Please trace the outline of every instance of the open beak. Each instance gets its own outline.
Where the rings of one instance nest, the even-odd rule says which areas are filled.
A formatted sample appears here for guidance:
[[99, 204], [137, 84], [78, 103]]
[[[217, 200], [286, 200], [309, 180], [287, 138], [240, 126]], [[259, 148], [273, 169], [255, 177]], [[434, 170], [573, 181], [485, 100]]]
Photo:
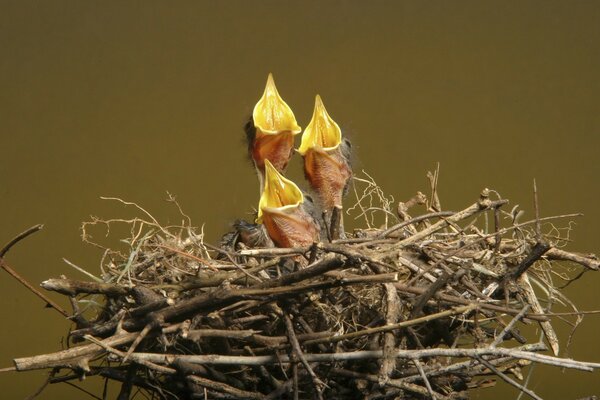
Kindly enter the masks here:
[[299, 207], [304, 200], [303, 194], [294, 182], [287, 179], [277, 171], [277, 169], [267, 160], [265, 160], [265, 183], [263, 192], [259, 202], [259, 207], [257, 223], [262, 223], [263, 212], [284, 214], [293, 212], [293, 210]]
[[301, 132], [301, 128], [297, 123], [293, 112], [286, 102], [280, 97], [274, 82], [273, 75], [269, 74], [263, 95], [257, 103], [254, 108], [252, 117], [255, 131], [251, 138], [250, 149], [251, 155], [259, 171], [264, 174], [264, 160], [268, 159], [280, 172], [285, 169], [293, 152], [294, 141], [293, 136]]
[[319, 231], [313, 219], [303, 208], [304, 196], [296, 184], [282, 176], [269, 160], [265, 160], [265, 178], [264, 189], [259, 202], [259, 210], [256, 222], [264, 224], [268, 234], [278, 247], [291, 247], [306, 246], [318, 240]]
[[326, 151], [330, 151], [334, 150], [340, 146], [342, 139], [341, 130], [337, 123], [330, 117], [319, 95], [316, 95], [315, 104], [313, 115], [309, 124], [306, 128], [302, 136], [301, 144], [298, 152], [304, 156], [309, 149], [318, 149]]
[[263, 95], [254, 107], [253, 114], [254, 125], [264, 134], [276, 134], [288, 131], [294, 134], [301, 133], [301, 128], [297, 123], [293, 112], [286, 102], [282, 99], [277, 90], [272, 74], [270, 73], [268, 77], [265, 89]]
[[335, 207], [341, 207], [342, 199], [344, 191], [352, 174], [348, 157], [349, 145], [343, 141], [340, 127], [328, 114], [319, 95], [317, 95], [312, 119], [302, 135], [301, 147], [297, 150], [304, 158], [304, 167], [305, 175], [323, 210], [329, 212]]

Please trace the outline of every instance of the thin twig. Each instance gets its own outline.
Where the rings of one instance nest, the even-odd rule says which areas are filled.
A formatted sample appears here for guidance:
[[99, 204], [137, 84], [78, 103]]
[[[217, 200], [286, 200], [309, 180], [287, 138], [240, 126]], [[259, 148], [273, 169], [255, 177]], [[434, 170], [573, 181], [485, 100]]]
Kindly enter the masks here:
[[426, 375], [420, 362], [418, 359], [413, 359], [410, 361], [412, 361], [418, 370], [424, 382], [428, 392], [432, 400], [436, 400], [436, 396], [433, 390], [430, 382]]
[[515, 324], [521, 319], [522, 319], [529, 310], [531, 306], [527, 303], [523, 308], [506, 326], [496, 337], [489, 347], [495, 347], [502, 342], [507, 333], [511, 331]]
[[544, 400], [537, 395], [531, 390], [525, 387], [511, 378], [509, 377], [483, 358], [479, 356], [475, 356], [478, 362], [484, 365], [492, 371], [498, 376], [506, 382], [515, 387], [521, 391], [527, 394], [531, 397], [536, 400]]
[[284, 316], [284, 320], [289, 340], [296, 357], [298, 358], [308, 373], [311, 378], [312, 383], [318, 398], [321, 400], [323, 400], [323, 396], [322, 389], [325, 385], [321, 380], [315, 373], [304, 356], [301, 348], [293, 328], [293, 324], [287, 312]]

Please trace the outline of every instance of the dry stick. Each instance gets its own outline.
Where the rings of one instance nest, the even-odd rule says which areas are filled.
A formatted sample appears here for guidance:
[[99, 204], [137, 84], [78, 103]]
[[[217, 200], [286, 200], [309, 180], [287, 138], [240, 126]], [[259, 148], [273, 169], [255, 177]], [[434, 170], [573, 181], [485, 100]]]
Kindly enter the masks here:
[[235, 387], [229, 385], [193, 375], [189, 375], [187, 379], [198, 385], [234, 396], [234, 398], [247, 399], [256, 399], [261, 400], [265, 398], [263, 394], [256, 392], [252, 392], [235, 388]]
[[[103, 345], [91, 344], [71, 348], [59, 352], [23, 358], [18, 358], [13, 360], [16, 370], [19, 371], [57, 367], [65, 367], [76, 366], [79, 360], [84, 359], [91, 359], [103, 353]], [[102, 341], [104, 345], [115, 347], [132, 342], [139, 334], [135, 332], [133, 333], [126, 333], [115, 335]], [[162, 333], [172, 333], [178, 331], [182, 324], [176, 324], [164, 328]], [[157, 335], [157, 332], [151, 335]]]
[[73, 296], [84, 293], [87, 294], [102, 294], [113, 297], [126, 295], [130, 293], [131, 289], [124, 286], [108, 283], [93, 282], [76, 280], [61, 278], [53, 278], [42, 282], [40, 286], [46, 290], [53, 291], [69, 296]]
[[[250, 392], [242, 390], [236, 388], [221, 382], [218, 382], [192, 375], [187, 377], [187, 379], [207, 388], [226, 393], [240, 398], [263, 399], [264, 395], [254, 392]], [[177, 370], [173, 368], [163, 366], [144, 359], [140, 359], [136, 357], [133, 361], [141, 365], [161, 373], [168, 374], [173, 374], [177, 373]], [[105, 350], [118, 356], [124, 358], [126, 354], [123, 352], [105, 344], [104, 341], [99, 340], [87, 334], [84, 338], [104, 348]]]
[[534, 205], [535, 218], [536, 222], [535, 230], [536, 236], [536, 240], [538, 243], [544, 240], [543, 239], [543, 238], [541, 230], [540, 213], [537, 188], [536, 181], [534, 178], [533, 183]]
[[199, 262], [206, 266], [214, 272], [218, 272], [218, 269], [211, 265], [211, 263], [207, 260], [203, 258], [199, 257], [178, 249], [168, 246], [160, 244], [156, 246], [173, 252], [178, 254], [182, 256]]
[[502, 235], [499, 232], [501, 228], [500, 227], [500, 209], [501, 208], [498, 207], [494, 208], [494, 230], [496, 234], [495, 237], [494, 253], [496, 254], [499, 252], [501, 244], [502, 239]]
[[[236, 269], [236, 270], [224, 272], [220, 271], [215, 273], [209, 272], [200, 272], [195, 278], [175, 284], [162, 284], [150, 286], [151, 288], [160, 289], [173, 289], [181, 291], [207, 287], [214, 287], [218, 286], [227, 280], [233, 283], [240, 283], [247, 278], [247, 275]], [[263, 270], [278, 264], [280, 258], [274, 258], [255, 267], [245, 269], [247, 273], [252, 274], [257, 273]]]
[[127, 310], [127, 314], [133, 317], [138, 317], [146, 315], [151, 312], [155, 311], [174, 304], [176, 302], [170, 298], [162, 298], [162, 299], [149, 303], [142, 305], [138, 307]]
[[[397, 209], [396, 207], [396, 212], [401, 221], [407, 221], [411, 219], [411, 216], [408, 214], [408, 210], [418, 204], [423, 205], [427, 203], [427, 198], [422, 192], [416, 192], [418, 193], [406, 202], [398, 202]], [[417, 232], [416, 228], [412, 225], [406, 226], [412, 235]]]
[[427, 377], [419, 360], [417, 359], [413, 359], [410, 361], [412, 361], [418, 370], [424, 382], [428, 392], [432, 400], [436, 400], [436, 396]]
[[508, 200], [502, 200], [492, 201], [487, 197], [488, 193], [484, 190], [480, 196], [480, 200], [463, 210], [458, 212], [447, 218], [443, 219], [411, 236], [398, 242], [394, 247], [397, 248], [402, 248], [411, 245], [440, 230], [450, 225], [470, 217], [482, 211], [495, 208], [508, 203]]
[[0, 251], [0, 258], [3, 258], [6, 253], [17, 243], [32, 234], [39, 231], [43, 228], [43, 224], [38, 224], [33, 226], [19, 234], [8, 242]]
[[410, 315], [412, 319], [413, 318], [418, 316], [421, 314], [424, 307], [427, 303], [437, 292], [443, 288], [454, 275], [453, 273], [449, 273], [445, 270], [440, 277], [426, 289], [424, 293], [419, 296], [416, 300]]
[[536, 223], [535, 227], [536, 243], [528, 255], [512, 273], [507, 275], [503, 281], [503, 286], [511, 279], [516, 281], [524, 273], [539, 259], [552, 247], [544, 239], [541, 230], [540, 213], [536, 181], [534, 178], [533, 183], [534, 205], [535, 219]]
[[[263, 366], [258, 366], [258, 370], [263, 379], [264, 379], [270, 382], [271, 384], [276, 390], [281, 388], [282, 387], [282, 383], [278, 379], [268, 372], [268, 370]], [[255, 354], [253, 350], [248, 346], [244, 346], [244, 350], [246, 350], [250, 355], [254, 356]]]
[[298, 366], [294, 359], [294, 361], [292, 366], [293, 384], [293, 399], [295, 400], [299, 400], [299, 385]]
[[294, 272], [283, 275], [279, 278], [266, 281], [255, 285], [252, 287], [261, 288], [271, 288], [294, 283], [314, 277], [319, 276], [329, 271], [337, 269], [344, 265], [344, 261], [341, 257], [333, 255], [327, 255], [307, 267]]
[[153, 323], [148, 323], [143, 329], [136, 338], [129, 348], [122, 360], [122, 363], [125, 363], [128, 359], [130, 355], [134, 352], [137, 347], [141, 342], [150, 332], [150, 331], [156, 327], [157, 327], [157, 325]]
[[449, 217], [456, 213], [452, 211], [444, 211], [442, 212], [436, 212], [425, 214], [420, 216], [414, 217], [408, 220], [397, 224], [391, 227], [376, 235], [375, 238], [383, 238], [388, 237], [392, 233], [398, 230], [407, 226], [415, 224], [428, 219], [434, 218], [438, 218]]
[[[378, 381], [378, 376], [371, 374], [363, 373], [351, 370], [344, 369], [340, 368], [333, 368], [330, 372], [333, 374], [352, 378], [365, 380], [377, 383]], [[418, 385], [406, 382], [399, 382], [396, 380], [389, 380], [386, 386], [389, 386], [397, 388], [424, 396], [428, 396], [429, 394], [428, 390]], [[450, 398], [437, 393], [436, 399], [445, 400]]]
[[[368, 275], [318, 282], [288, 286], [282, 286], [270, 287], [272, 281], [276, 285], [283, 283], [294, 283], [342, 266], [344, 262], [338, 257], [325, 257], [310, 267], [246, 289], [232, 289], [225, 287], [220, 287], [210, 292], [199, 295], [149, 314], [148, 318], [162, 324], [163, 321], [178, 322], [192, 315], [201, 311], [209, 312], [219, 308], [228, 306], [242, 300], [260, 299], [262, 301], [271, 301], [299, 295], [307, 292], [331, 289], [331, 288], [368, 283], [375, 283], [398, 282], [397, 274]], [[101, 332], [105, 334], [115, 329], [118, 321], [108, 321], [107, 323], [91, 328], [82, 329], [72, 332], [71, 336], [80, 337], [86, 334], [97, 334]], [[123, 328], [129, 331], [140, 330], [146, 325], [138, 319], [126, 319], [123, 323]]]
[[[381, 276], [374, 275], [345, 278], [333, 281], [326, 281], [302, 284], [261, 288], [261, 284], [256, 288], [237, 289], [219, 288], [209, 293], [205, 293], [150, 314], [148, 318], [153, 318], [160, 322], [165, 321], [179, 321], [201, 311], [209, 311], [230, 305], [242, 300], [260, 299], [260, 301], [271, 301], [294, 296], [308, 292], [325, 290], [337, 287], [368, 283], [375, 283], [398, 282], [397, 274], [385, 274]], [[326, 264], [330, 270], [344, 264], [340, 261], [339, 263], [333, 262]], [[137, 326], [136, 321], [131, 321], [133, 328]], [[279, 279], [287, 277], [287, 275]]]
[[[446, 302], [458, 304], [469, 305], [483, 309], [487, 309], [492, 311], [504, 313], [512, 315], [517, 315], [520, 310], [510, 308], [481, 302], [473, 301], [460, 297], [437, 293], [436, 293], [433, 298]], [[395, 286], [399, 291], [414, 294], [421, 295], [427, 290], [426, 288], [410, 286], [400, 283], [394, 283]], [[537, 314], [527, 314], [526, 318], [538, 321], [547, 321], [548, 319], [546, 316]]]
[[[591, 372], [600, 368], [600, 363], [578, 361], [524, 351], [517, 348], [429, 348], [417, 350], [395, 350], [395, 357], [405, 359], [439, 357], [473, 358], [481, 356], [511, 357], [554, 366]], [[293, 363], [288, 355], [230, 356], [213, 354], [205, 355], [188, 355], [153, 353], [133, 353], [130, 357], [132, 361], [141, 360], [159, 364], [171, 364], [178, 359], [192, 363], [220, 365], [258, 365], [282, 363]], [[326, 353], [303, 353], [308, 362], [322, 362], [327, 363], [345, 361], [380, 359], [383, 355], [381, 350], [364, 350], [360, 351]]]
[[[520, 288], [524, 291], [524, 295], [531, 306], [532, 310], [537, 313], [543, 313], [544, 311], [529, 281], [528, 274], [523, 274], [518, 281]], [[550, 322], [548, 321], [541, 321], [540, 325], [549, 344], [555, 356], [558, 356], [560, 348], [558, 338]]]
[[199, 329], [197, 330], [190, 330], [187, 334], [186, 338], [193, 341], [197, 341], [202, 338], [209, 337], [215, 337], [235, 339], [247, 339], [252, 337], [260, 331], [250, 329], [246, 330], [236, 330], [214, 329]]
[[428, 272], [424, 272], [425, 270], [424, 268], [419, 266], [412, 260], [404, 256], [399, 253], [397, 256], [397, 260], [412, 271], [419, 275], [422, 273], [424, 278], [431, 282], [435, 282], [438, 278]]
[[311, 378], [312, 383], [317, 395], [320, 400], [323, 400], [323, 396], [322, 389], [325, 385], [318, 376], [317, 376], [312, 368], [306, 360], [297, 338], [294, 331], [293, 324], [288, 314], [286, 312], [284, 315], [284, 320], [289, 340], [296, 357], [300, 360], [306, 370]]
[[511, 331], [514, 326], [519, 320], [523, 318], [528, 311], [531, 306], [527, 303], [523, 308], [504, 328], [499, 335], [497, 335], [493, 342], [490, 345], [490, 347], [495, 347], [502, 342], [506, 334]]
[[232, 252], [226, 251], [218, 247], [210, 245], [204, 242], [204, 246], [208, 247], [216, 251], [218, 251], [226, 255], [226, 256], [229, 260], [238, 270], [240, 272], [246, 275], [247, 277], [259, 282], [263, 281], [259, 278], [251, 274], [238, 263], [237, 263], [232, 255]]
[[399, 271], [399, 269], [393, 265], [385, 263], [367, 255], [365, 253], [355, 250], [348, 246], [321, 243], [317, 246], [327, 252], [335, 253], [343, 255], [351, 259], [358, 261], [364, 261], [377, 266], [377, 271], [381, 271], [379, 267], [384, 268], [388, 270], [392, 270]]
[[265, 400], [273, 400], [280, 399], [282, 395], [289, 391], [293, 386], [294, 382], [294, 378], [290, 379], [289, 379], [274, 390], [265, 397]]
[[513, 272], [507, 275], [504, 279], [504, 285], [510, 280], [517, 280], [524, 273], [539, 259], [552, 247], [542, 239], [537, 242], [526, 257]]
[[[442, 262], [464, 251], [468, 248], [485, 241], [489, 238], [494, 236], [501, 235], [508, 232], [537, 222], [537, 220], [532, 220], [517, 224], [504, 228], [499, 231], [494, 233], [481, 236], [480, 238], [464, 245], [439, 260], [434, 264], [425, 269], [414, 277], [411, 281], [416, 281], [421, 275], [426, 273], [442, 265]], [[540, 218], [539, 221], [544, 221], [553, 220], [561, 218], [565, 218], [578, 217], [584, 215], [580, 213], [574, 213], [572, 214], [565, 214], [556, 216]]]
[[410, 320], [378, 327], [370, 328], [345, 334], [304, 341], [304, 345], [308, 345], [324, 343], [334, 343], [343, 340], [352, 339], [358, 337], [380, 333], [389, 332], [395, 330], [428, 322], [441, 318], [464, 313], [476, 309], [476, 305], [468, 305], [455, 308], [441, 312]]
[[[250, 288], [236, 290], [220, 287], [210, 292], [201, 294], [150, 314], [149, 317], [159, 321], [182, 320], [201, 310], [210, 310], [229, 305], [241, 300], [258, 298], [262, 300], [275, 299], [291, 296], [314, 290], [322, 290], [334, 287], [370, 282], [398, 281], [389, 277], [366, 276], [362, 278], [355, 278], [339, 280], [334, 282], [321, 282], [304, 285], [271, 287], [284, 284], [295, 283], [343, 266], [345, 262], [339, 257], [325, 257], [309, 267], [273, 280], [262, 283]], [[116, 321], [107, 323], [99, 328], [80, 330], [71, 334], [75, 336], [81, 336], [85, 334], [98, 334], [102, 332], [109, 332], [115, 329]], [[145, 324], [141, 325], [139, 320], [128, 319], [123, 322], [123, 328], [130, 331], [142, 329]]]
[[[204, 337], [217, 337], [242, 340], [251, 341], [264, 346], [279, 346], [288, 342], [288, 338], [285, 336], [267, 336], [258, 334], [258, 331], [248, 330], [230, 330], [208, 329], [202, 329], [190, 331], [187, 337], [193, 341], [197, 341]], [[322, 332], [315, 332], [295, 335], [300, 343], [309, 340], [327, 337], [331, 336], [331, 331], [324, 331]]]
[[[459, 362], [443, 367], [435, 367], [426, 372], [426, 376], [433, 377], [453, 373], [465, 369], [472, 371], [473, 365], [473, 360]], [[537, 343], [523, 346], [519, 349], [527, 349], [527, 351], [544, 351], [548, 348], [542, 343]], [[397, 382], [413, 382], [421, 379], [421, 375], [417, 373], [417, 374], [397, 379], [390, 381]], [[487, 359], [487, 361], [493, 364], [502, 364], [515, 359], [511, 357], [499, 357], [494, 359]]]
[[577, 263], [587, 268], [594, 270], [600, 270], [600, 260], [593, 255], [587, 256], [565, 251], [561, 249], [556, 248], [552, 248], [546, 253], [546, 257], [550, 260], [571, 261]]
[[52, 378], [54, 378], [54, 377], [58, 371], [57, 369], [52, 369], [54, 370], [51, 370], [44, 382], [35, 392], [25, 398], [25, 400], [33, 400], [38, 397], [51, 382]]
[[33, 233], [37, 232], [43, 228], [43, 224], [38, 224], [19, 234], [5, 245], [0, 251], [0, 267], [4, 270], [33, 293], [47, 303], [47, 305], [51, 307], [60, 313], [66, 318], [69, 318], [69, 313], [48, 297], [32, 285], [19, 274], [4, 261], [4, 256], [13, 246]]
[[481, 357], [476, 356], [477, 361], [485, 366], [506, 382], [515, 387], [521, 391], [527, 394], [531, 397], [536, 400], [544, 400], [537, 395], [531, 390], [520, 384], [499, 370], [493, 365]]
[[[382, 349], [383, 351], [383, 359], [382, 359], [379, 371], [379, 382], [380, 386], [385, 386], [396, 366], [396, 359], [392, 356], [396, 345], [396, 341], [394, 333], [390, 331], [384, 333]], [[392, 284], [383, 284], [386, 292], [386, 325], [392, 325], [398, 322], [401, 304], [397, 291]]]

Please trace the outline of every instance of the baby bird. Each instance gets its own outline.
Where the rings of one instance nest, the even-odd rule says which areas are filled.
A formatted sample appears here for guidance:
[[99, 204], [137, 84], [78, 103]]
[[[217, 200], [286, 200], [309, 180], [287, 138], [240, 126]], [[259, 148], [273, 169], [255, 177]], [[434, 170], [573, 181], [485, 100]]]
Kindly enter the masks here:
[[265, 163], [265, 178], [263, 192], [259, 202], [258, 216], [256, 222], [264, 225], [269, 236], [278, 247], [301, 247], [308, 246], [319, 240], [319, 227], [309, 208], [311, 203], [305, 201], [305, 197], [299, 188], [294, 183], [283, 176], [267, 158]]
[[317, 94], [312, 119], [302, 135], [301, 145], [298, 151], [304, 158], [304, 168], [305, 176], [316, 198], [317, 202], [323, 213], [325, 222], [330, 223], [328, 216], [332, 215], [334, 208], [342, 209], [342, 199], [346, 192], [352, 175], [350, 160], [351, 145], [348, 140], [342, 138], [341, 130], [337, 123], [329, 116], [319, 95]]
[[293, 112], [278, 93], [272, 74], [269, 74], [263, 95], [254, 107], [253, 113], [245, 128], [248, 144], [248, 151], [258, 173], [260, 184], [260, 191], [263, 191], [265, 171], [265, 160], [269, 160], [274, 167], [280, 172], [284, 172], [293, 153], [295, 135], [301, 132], [301, 128], [297, 123]]

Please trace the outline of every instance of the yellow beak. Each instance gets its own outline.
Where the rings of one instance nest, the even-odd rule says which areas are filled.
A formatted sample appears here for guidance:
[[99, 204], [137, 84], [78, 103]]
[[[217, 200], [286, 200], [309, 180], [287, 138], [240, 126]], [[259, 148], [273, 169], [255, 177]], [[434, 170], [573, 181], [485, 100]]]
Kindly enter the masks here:
[[302, 136], [301, 144], [298, 152], [304, 156], [309, 149], [334, 150], [341, 144], [342, 139], [341, 130], [337, 123], [329, 116], [319, 95], [316, 95], [315, 104], [313, 115], [309, 124], [306, 128]]
[[270, 72], [263, 95], [254, 108], [253, 113], [253, 119], [255, 127], [259, 129], [264, 134], [275, 134], [287, 131], [297, 134], [301, 132], [301, 128], [297, 123], [293, 112], [291, 109], [280, 96], [274, 82], [273, 76]]
[[267, 158], [265, 161], [265, 180], [264, 189], [259, 204], [258, 216], [256, 220], [257, 223], [263, 223], [263, 212], [270, 212], [289, 213], [298, 207], [304, 200], [303, 194], [296, 184], [282, 176]]

